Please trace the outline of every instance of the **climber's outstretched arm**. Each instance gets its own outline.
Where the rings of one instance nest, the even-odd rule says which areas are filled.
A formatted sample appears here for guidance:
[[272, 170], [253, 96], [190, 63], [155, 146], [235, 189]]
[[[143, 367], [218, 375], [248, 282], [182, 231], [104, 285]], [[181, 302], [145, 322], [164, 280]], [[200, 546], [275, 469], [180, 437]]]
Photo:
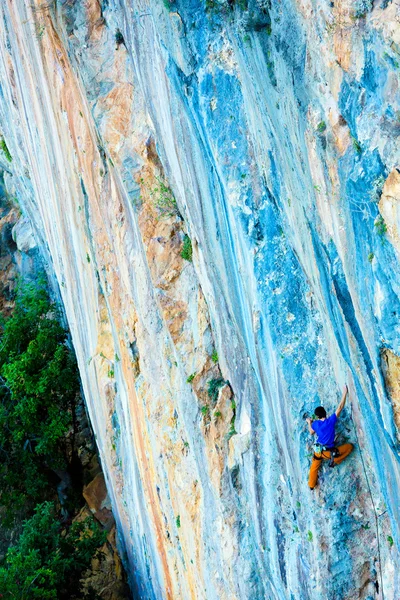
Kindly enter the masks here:
[[348, 391], [347, 385], [345, 385], [343, 389], [343, 393], [342, 398], [335, 412], [336, 412], [336, 415], [338, 418], [343, 409], [345, 404]]

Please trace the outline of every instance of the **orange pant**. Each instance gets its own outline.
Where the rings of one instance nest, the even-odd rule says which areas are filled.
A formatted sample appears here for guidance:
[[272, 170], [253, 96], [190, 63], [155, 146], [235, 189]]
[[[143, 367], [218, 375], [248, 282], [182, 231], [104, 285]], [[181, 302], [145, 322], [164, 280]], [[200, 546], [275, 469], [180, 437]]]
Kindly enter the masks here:
[[[318, 471], [322, 463], [322, 459], [330, 459], [331, 455], [331, 451], [323, 451], [322, 453], [314, 454], [313, 460], [310, 468], [309, 477], [309, 486], [311, 490], [316, 486], [318, 477]], [[351, 453], [353, 449], [353, 445], [349, 443], [342, 445], [337, 447], [339, 454], [334, 460], [335, 466], [339, 464]], [[318, 459], [314, 457], [321, 457]]]

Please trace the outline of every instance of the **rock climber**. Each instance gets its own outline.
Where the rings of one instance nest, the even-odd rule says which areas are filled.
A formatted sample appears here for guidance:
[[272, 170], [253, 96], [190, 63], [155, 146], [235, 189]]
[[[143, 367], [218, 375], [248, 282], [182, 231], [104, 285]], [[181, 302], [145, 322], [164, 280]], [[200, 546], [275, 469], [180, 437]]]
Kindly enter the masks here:
[[353, 445], [348, 443], [335, 447], [335, 425], [338, 418], [344, 407], [348, 391], [347, 385], [344, 386], [342, 398], [335, 412], [327, 418], [326, 410], [321, 406], [317, 407], [314, 412], [317, 419], [313, 421], [311, 418], [307, 418], [308, 427], [309, 431], [312, 435], [317, 434], [317, 441], [314, 447], [314, 453], [309, 475], [309, 488], [314, 489], [317, 483], [319, 469], [323, 459], [330, 460], [329, 466], [333, 466], [341, 463], [353, 450]]

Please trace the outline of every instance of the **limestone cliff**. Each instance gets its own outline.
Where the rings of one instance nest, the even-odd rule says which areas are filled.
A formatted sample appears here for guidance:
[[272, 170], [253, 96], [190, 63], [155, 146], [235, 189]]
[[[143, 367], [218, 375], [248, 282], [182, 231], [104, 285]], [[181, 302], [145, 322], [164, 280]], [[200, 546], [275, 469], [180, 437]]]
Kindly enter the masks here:
[[[3, 138], [1, 163], [8, 170], [7, 185], [36, 231], [51, 272], [59, 283], [77, 355], [86, 398], [135, 595], [147, 599], [398, 599], [400, 592], [398, 569], [400, 484], [398, 423], [399, 297], [400, 276], [398, 235], [400, 100], [400, 8], [395, 0], [53, 0], [4, 0], [0, 5], [0, 127]], [[351, 403], [341, 419], [340, 439], [355, 442], [357, 451], [339, 468], [323, 472], [317, 491], [307, 489], [307, 472], [312, 451], [302, 415], [321, 403], [332, 411], [344, 381], [349, 382]]]

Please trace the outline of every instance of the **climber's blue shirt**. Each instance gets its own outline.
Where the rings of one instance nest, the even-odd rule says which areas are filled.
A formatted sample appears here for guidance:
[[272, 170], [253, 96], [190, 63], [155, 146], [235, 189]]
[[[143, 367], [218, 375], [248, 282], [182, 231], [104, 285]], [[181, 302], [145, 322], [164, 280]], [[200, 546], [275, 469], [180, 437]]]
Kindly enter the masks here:
[[317, 442], [323, 446], [332, 447], [334, 446], [335, 430], [335, 426], [337, 419], [336, 413], [334, 413], [324, 421], [318, 420], [312, 422], [312, 429], [316, 432], [317, 436]]

